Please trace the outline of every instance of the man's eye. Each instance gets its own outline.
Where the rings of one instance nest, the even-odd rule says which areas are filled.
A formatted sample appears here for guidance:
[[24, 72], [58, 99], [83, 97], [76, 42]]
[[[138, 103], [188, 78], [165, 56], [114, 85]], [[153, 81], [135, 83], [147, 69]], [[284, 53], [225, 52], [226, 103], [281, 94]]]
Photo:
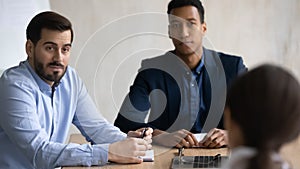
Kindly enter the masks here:
[[190, 27], [195, 26], [197, 24], [194, 22], [189, 22], [188, 25]]
[[170, 26], [172, 26], [172, 28], [179, 28], [180, 26], [180, 24], [178, 23], [174, 23]]
[[46, 49], [47, 51], [51, 51], [55, 49], [54, 48], [50, 46], [47, 46]]
[[69, 52], [70, 50], [70, 48], [68, 47], [64, 48], [61, 50], [65, 53]]

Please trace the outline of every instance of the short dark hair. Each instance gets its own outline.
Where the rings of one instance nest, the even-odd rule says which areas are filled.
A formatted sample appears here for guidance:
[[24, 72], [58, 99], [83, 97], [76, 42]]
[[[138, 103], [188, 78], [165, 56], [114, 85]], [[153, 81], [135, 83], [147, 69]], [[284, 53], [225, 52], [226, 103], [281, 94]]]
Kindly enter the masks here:
[[41, 32], [44, 28], [52, 30], [57, 30], [62, 32], [68, 30], [72, 31], [71, 32], [71, 43], [73, 40], [73, 31], [71, 22], [65, 17], [57, 13], [51, 11], [48, 11], [37, 14], [34, 18], [33, 16], [33, 18], [29, 23], [26, 30], [26, 36], [27, 40], [31, 40], [35, 46], [40, 39], [41, 39]]
[[168, 8], [167, 13], [170, 14], [172, 9], [186, 6], [191, 6], [189, 5], [196, 7], [198, 10], [200, 18], [201, 23], [204, 23], [204, 8], [200, 0], [171, 0], [168, 5]]

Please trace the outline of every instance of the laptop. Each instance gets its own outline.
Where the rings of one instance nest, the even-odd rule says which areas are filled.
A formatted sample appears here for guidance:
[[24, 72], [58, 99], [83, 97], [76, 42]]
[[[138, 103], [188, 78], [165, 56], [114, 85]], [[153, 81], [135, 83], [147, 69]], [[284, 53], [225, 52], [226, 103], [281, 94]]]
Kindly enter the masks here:
[[180, 156], [182, 157], [176, 156], [173, 158], [171, 168], [174, 169], [205, 169], [203, 168], [210, 169], [216, 169], [221, 168], [221, 167], [228, 158], [227, 156], [222, 156], [218, 154], [219, 155], [213, 156]]

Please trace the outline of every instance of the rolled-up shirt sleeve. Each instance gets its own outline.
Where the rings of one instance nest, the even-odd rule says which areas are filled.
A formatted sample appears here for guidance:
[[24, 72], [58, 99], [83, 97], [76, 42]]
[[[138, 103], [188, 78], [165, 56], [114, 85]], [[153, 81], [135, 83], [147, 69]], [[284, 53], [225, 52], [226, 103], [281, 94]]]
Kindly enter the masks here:
[[88, 93], [85, 87], [82, 84], [82, 88], [78, 90], [80, 91], [77, 103], [76, 111], [73, 119], [73, 123], [80, 131], [85, 137], [87, 141], [91, 142], [92, 144], [96, 144], [111, 143], [125, 139], [127, 135], [125, 133], [121, 132], [119, 128], [116, 127], [110, 123], [99, 113], [94, 113], [98, 111], [94, 103]]

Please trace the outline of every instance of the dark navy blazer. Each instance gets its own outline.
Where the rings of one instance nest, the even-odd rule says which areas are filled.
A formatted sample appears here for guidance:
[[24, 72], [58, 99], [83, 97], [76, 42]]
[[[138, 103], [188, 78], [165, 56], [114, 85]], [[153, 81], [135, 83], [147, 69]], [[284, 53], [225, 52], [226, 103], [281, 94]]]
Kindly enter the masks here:
[[[234, 56], [210, 50], [204, 48], [204, 69], [202, 77], [202, 95], [205, 107], [201, 112], [196, 112], [196, 115], [180, 115], [191, 110], [187, 107], [181, 108], [184, 98], [187, 105], [192, 103], [185, 99], [190, 97], [199, 103], [199, 96], [197, 92], [188, 93], [184, 91], [189, 91], [185, 86], [188, 81], [186, 75], [190, 69], [178, 57], [174, 55], [174, 51], [168, 52], [164, 55], [149, 59], [144, 60], [132, 86], [130, 87], [130, 91], [123, 103], [114, 124], [126, 133], [131, 130], [135, 130], [142, 127], [151, 127], [154, 129], [158, 129], [171, 132], [175, 130], [183, 128], [189, 130], [194, 133], [202, 132], [206, 132], [210, 129], [215, 127], [223, 129], [223, 113], [227, 89], [231, 82], [241, 73], [248, 70], [245, 66], [241, 57]], [[200, 128], [204, 128], [202, 131], [196, 131], [193, 126], [195, 121], [199, 121], [196, 125], [201, 125]], [[150, 111], [149, 120], [145, 123], [145, 118]], [[205, 121], [213, 121], [213, 123], [208, 124], [204, 127]], [[164, 93], [154, 92], [157, 88]], [[194, 119], [193, 123], [190, 119]]]

